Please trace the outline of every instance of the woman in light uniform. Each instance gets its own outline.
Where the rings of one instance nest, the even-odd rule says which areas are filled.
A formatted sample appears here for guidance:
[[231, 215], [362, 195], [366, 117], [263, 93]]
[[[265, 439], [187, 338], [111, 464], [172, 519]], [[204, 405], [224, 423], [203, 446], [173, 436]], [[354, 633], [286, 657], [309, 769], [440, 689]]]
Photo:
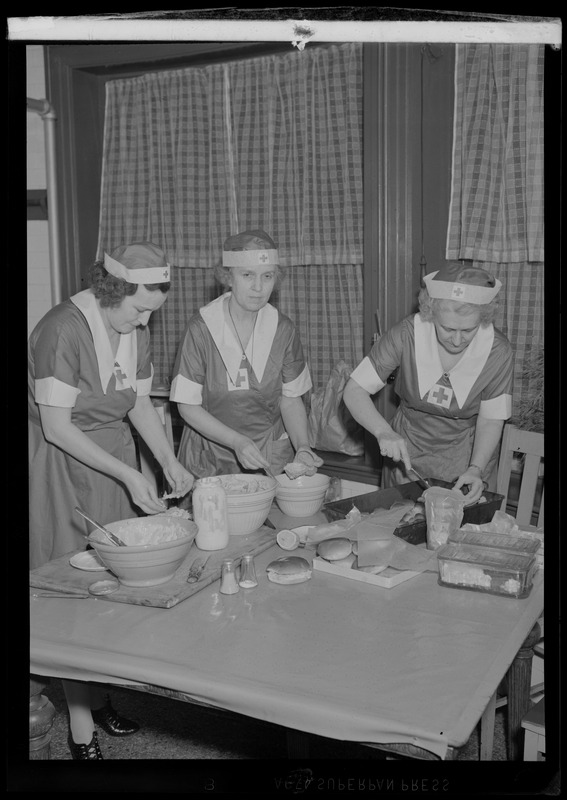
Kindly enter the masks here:
[[[419, 313], [406, 317], [378, 340], [369, 353], [352, 373], [344, 394], [345, 403], [357, 421], [377, 438], [384, 461], [383, 486], [390, 486], [412, 480], [404, 472], [413, 465], [424, 476], [455, 483], [454, 488], [468, 487], [465, 503], [472, 504], [480, 498], [485, 484], [492, 484], [504, 421], [511, 416], [513, 367], [513, 355], [510, 343], [492, 324], [501, 283], [485, 270], [448, 261], [441, 269], [426, 276], [419, 297]], [[401, 402], [390, 424], [376, 410], [371, 397], [381, 389], [396, 368], [395, 390]]]
[[[150, 515], [166, 510], [154, 487], [137, 469], [135, 448], [127, 418], [131, 420], [162, 467], [173, 490], [187, 494], [193, 483], [193, 477], [176, 459], [150, 397], [153, 369], [150, 355], [148, 321], [151, 313], [165, 303], [170, 284], [170, 268], [161, 249], [152, 243], [144, 242], [118, 247], [93, 267], [91, 287], [52, 308], [34, 328], [28, 343], [28, 408], [30, 569], [53, 559], [85, 547], [85, 536], [91, 527], [74, 510], [77, 505], [102, 524], [137, 515], [138, 510]], [[83, 683], [63, 681], [70, 712], [69, 744], [74, 760], [98, 760], [102, 757], [92, 719], [114, 737], [138, 731], [138, 725], [118, 715], [101, 692]]]
[[310, 475], [324, 462], [309, 448], [307, 416], [302, 397], [312, 386], [309, 370], [304, 358], [300, 340], [291, 320], [268, 302], [281, 277], [277, 251], [274, 242], [263, 230], [240, 232], [228, 238], [224, 244], [222, 267], [217, 269], [217, 279], [231, 289], [201, 309], [190, 319], [177, 355], [170, 397], [178, 404], [179, 412], [187, 424], [182, 435], [177, 458], [197, 477], [252, 471], [267, 468], [276, 474], [281, 472], [286, 463], [295, 460], [304, 464]]

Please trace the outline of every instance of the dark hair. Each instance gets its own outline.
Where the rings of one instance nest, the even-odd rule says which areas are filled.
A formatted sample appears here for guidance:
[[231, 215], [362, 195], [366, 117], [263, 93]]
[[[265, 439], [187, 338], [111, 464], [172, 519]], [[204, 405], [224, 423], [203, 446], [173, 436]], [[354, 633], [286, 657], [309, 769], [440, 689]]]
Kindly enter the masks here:
[[[95, 296], [100, 302], [101, 307], [116, 307], [120, 306], [124, 298], [135, 294], [140, 284], [131, 283], [110, 274], [103, 265], [103, 262], [96, 261], [89, 272], [90, 285], [94, 292]], [[155, 291], [159, 290], [164, 294], [168, 292], [172, 282], [166, 282], [151, 284], [142, 284], [148, 291]]]

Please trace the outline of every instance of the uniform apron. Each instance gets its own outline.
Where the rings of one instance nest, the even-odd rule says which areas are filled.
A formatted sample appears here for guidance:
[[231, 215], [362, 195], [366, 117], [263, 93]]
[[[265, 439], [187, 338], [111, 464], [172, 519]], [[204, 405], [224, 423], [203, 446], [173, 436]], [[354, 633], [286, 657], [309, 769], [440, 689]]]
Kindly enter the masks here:
[[[406, 440], [412, 465], [425, 477], [438, 479], [451, 483], [467, 470], [472, 454], [478, 413], [497, 419], [507, 419], [511, 414], [511, 398], [513, 367], [512, 349], [507, 339], [491, 325], [479, 329], [457, 364], [446, 373], [441, 366], [434, 324], [422, 321], [418, 313], [403, 320], [382, 336], [351, 376], [372, 394], [384, 386], [390, 374], [397, 368], [394, 389], [399, 398], [399, 405], [389, 425]], [[398, 463], [385, 458], [381, 485], [387, 487], [412, 480]], [[481, 477], [489, 486], [493, 484], [498, 452], [496, 447]]]
[[[210, 414], [234, 430], [252, 439], [262, 454], [267, 459], [274, 474], [282, 473], [284, 465], [294, 459], [294, 450], [286, 433], [280, 410], [282, 394], [299, 397], [311, 388], [311, 381], [299, 338], [291, 321], [269, 304], [259, 311], [254, 332], [244, 354], [224, 317], [224, 304], [231, 297], [228, 292], [206, 306], [190, 320], [176, 360], [170, 398], [177, 402], [202, 405]], [[207, 439], [187, 424], [183, 431], [178, 454], [179, 461], [197, 477], [245, 472], [232, 449]]]
[[30, 568], [34, 568], [54, 558], [85, 547], [85, 536], [92, 527], [73, 510], [77, 506], [102, 523], [138, 516], [125, 487], [114, 478], [85, 465], [61, 449], [47, 442], [42, 431], [37, 403], [71, 407], [71, 421], [105, 451], [136, 470], [137, 464], [135, 446], [126, 416], [136, 403], [137, 391], [148, 393], [151, 386], [151, 366], [147, 328], [123, 336], [115, 358], [108, 359], [109, 341], [98, 311], [93, 307], [94, 295], [88, 290], [50, 310], [31, 334], [28, 347], [28, 412]]

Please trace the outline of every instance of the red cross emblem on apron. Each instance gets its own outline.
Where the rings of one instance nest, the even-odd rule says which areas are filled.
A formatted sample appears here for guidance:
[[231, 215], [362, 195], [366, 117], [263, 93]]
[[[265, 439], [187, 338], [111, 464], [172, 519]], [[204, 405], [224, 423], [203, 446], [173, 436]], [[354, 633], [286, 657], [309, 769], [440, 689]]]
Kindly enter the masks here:
[[131, 387], [127, 376], [122, 370], [119, 363], [115, 361], [114, 366], [114, 372], [116, 379], [116, 390], [122, 390]]
[[430, 390], [427, 396], [427, 402], [445, 408], [449, 408], [453, 396], [453, 392], [452, 388], [438, 384], [435, 384]]
[[236, 380], [234, 383], [228, 373], [227, 374], [228, 391], [245, 390], [250, 390], [248, 371], [245, 367], [241, 367], [238, 371]]

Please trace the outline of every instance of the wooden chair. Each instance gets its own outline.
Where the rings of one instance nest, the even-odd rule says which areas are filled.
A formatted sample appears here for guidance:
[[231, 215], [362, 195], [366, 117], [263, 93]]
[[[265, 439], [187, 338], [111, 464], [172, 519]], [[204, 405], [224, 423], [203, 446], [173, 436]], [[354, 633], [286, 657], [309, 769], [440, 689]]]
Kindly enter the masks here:
[[520, 477], [519, 493], [517, 503], [517, 510], [513, 515], [520, 526], [529, 526], [535, 519], [535, 526], [543, 527], [544, 507], [544, 495], [542, 491], [538, 509], [537, 500], [538, 480], [544, 452], [544, 434], [538, 432], [521, 430], [510, 424], [506, 424], [503, 434], [497, 476], [497, 492], [505, 497], [502, 507], [503, 512], [510, 504], [510, 486], [514, 454], [523, 454], [523, 469], [521, 473], [517, 473]]
[[524, 761], [545, 761], [546, 748], [545, 721], [545, 700], [543, 697], [536, 705], [531, 708], [522, 721], [522, 727], [525, 732], [524, 757]]
[[[544, 452], [544, 433], [521, 430], [510, 424], [506, 424], [503, 433], [497, 475], [497, 484], [496, 491], [504, 496], [501, 510], [512, 514], [520, 527], [526, 527], [534, 524], [538, 527], [543, 527], [544, 515], [544, 494], [542, 485], [541, 496], [538, 503], [538, 480]], [[507, 696], [498, 697], [496, 692], [491, 699], [481, 719], [480, 734], [480, 760], [490, 760], [492, 755], [495, 709], [507, 704]], [[519, 476], [519, 486], [516, 509], [511, 508], [516, 498], [511, 497], [510, 486], [513, 475], [514, 454], [520, 454], [524, 457], [522, 473], [514, 473]], [[543, 639], [538, 637], [531, 646], [543, 655]], [[539, 684], [531, 689], [540, 694], [543, 686]], [[539, 630], [543, 629], [543, 618], [539, 618]], [[528, 655], [531, 670], [531, 654]], [[518, 752], [517, 742], [513, 749]]]
[[[523, 468], [521, 473], [517, 473], [520, 481], [517, 502], [517, 508], [513, 514], [520, 527], [534, 525], [543, 529], [544, 521], [544, 491], [543, 482], [539, 482], [541, 468], [544, 455], [544, 433], [522, 430], [510, 424], [506, 424], [503, 432], [497, 476], [497, 492], [504, 495], [502, 510], [510, 506], [510, 485], [514, 454], [521, 454], [523, 458]], [[543, 660], [543, 636], [533, 651]], [[543, 683], [532, 685], [532, 697], [542, 691]], [[506, 697], [497, 699], [496, 707], [506, 704]], [[543, 633], [543, 617], [539, 621]], [[541, 484], [541, 498], [537, 497]]]

